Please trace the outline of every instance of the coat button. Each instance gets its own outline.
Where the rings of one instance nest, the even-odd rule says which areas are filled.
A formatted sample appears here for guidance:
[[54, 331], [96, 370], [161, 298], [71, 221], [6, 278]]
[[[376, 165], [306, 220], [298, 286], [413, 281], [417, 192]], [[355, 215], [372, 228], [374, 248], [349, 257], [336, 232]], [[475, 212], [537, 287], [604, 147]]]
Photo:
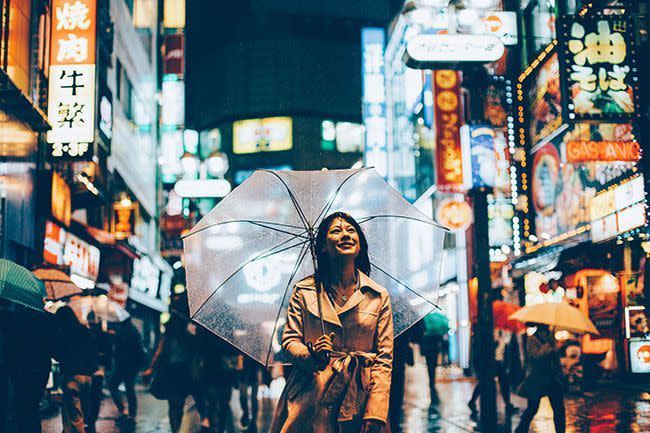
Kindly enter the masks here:
[[328, 412], [334, 412], [335, 408], [333, 404], [329, 404], [331, 405], [327, 405], [326, 408]]

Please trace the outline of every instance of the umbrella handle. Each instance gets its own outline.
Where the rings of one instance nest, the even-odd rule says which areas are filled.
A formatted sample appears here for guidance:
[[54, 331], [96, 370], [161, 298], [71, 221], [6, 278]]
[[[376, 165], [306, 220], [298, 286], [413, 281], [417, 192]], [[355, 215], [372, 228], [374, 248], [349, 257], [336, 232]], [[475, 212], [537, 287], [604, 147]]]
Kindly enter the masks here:
[[321, 282], [317, 278], [317, 266], [315, 246], [315, 239], [313, 239], [313, 236], [310, 236], [310, 247], [312, 260], [314, 271], [314, 282], [316, 287], [317, 301], [317, 305], [320, 322], [322, 335], [325, 335], [325, 327], [323, 317], [323, 313], [321, 296], [321, 292], [323, 289]]

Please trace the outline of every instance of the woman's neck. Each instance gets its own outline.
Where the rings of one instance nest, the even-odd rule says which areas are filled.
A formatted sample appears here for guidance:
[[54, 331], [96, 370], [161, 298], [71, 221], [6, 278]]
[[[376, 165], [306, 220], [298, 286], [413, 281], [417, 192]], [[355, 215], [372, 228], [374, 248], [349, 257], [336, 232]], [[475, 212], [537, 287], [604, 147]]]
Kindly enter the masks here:
[[331, 263], [331, 277], [330, 284], [334, 286], [344, 288], [355, 284], [357, 278], [356, 271], [354, 264], [354, 260], [344, 261], [346, 262]]

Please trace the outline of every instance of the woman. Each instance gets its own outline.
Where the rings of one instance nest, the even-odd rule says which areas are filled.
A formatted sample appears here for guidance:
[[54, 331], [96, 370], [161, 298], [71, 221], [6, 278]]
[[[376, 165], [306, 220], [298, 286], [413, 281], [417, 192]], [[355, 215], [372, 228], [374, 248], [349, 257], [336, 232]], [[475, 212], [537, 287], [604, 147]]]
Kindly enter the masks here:
[[196, 352], [193, 335], [189, 332], [189, 321], [176, 310], [186, 311], [187, 302], [184, 294], [173, 296], [171, 306], [172, 312], [171, 317], [165, 328], [165, 332], [158, 344], [157, 349], [151, 361], [149, 368], [142, 373], [145, 381], [152, 381], [150, 391], [154, 397], [168, 402], [168, 413], [171, 432], [176, 433], [182, 431], [183, 425], [189, 422], [188, 417], [184, 417], [185, 403], [188, 395], [193, 393], [194, 389], [191, 373], [191, 365]]
[[68, 305], [58, 309], [55, 315], [58, 327], [54, 356], [60, 363], [60, 369], [63, 380], [63, 392], [62, 411], [63, 433], [85, 433], [85, 418], [89, 418], [90, 410], [91, 377], [99, 368], [97, 350], [89, 329], [79, 322], [73, 310]]
[[[358, 223], [351, 216], [337, 211], [323, 220], [318, 229], [315, 245], [317, 268], [316, 274], [297, 283], [290, 301], [281, 344], [295, 366], [291, 374], [277, 406], [270, 433], [315, 432], [319, 433], [338, 432], [358, 432], [369, 433], [389, 431], [387, 423], [393, 352], [393, 322], [391, 305], [387, 291], [368, 277], [370, 270], [366, 239]], [[325, 329], [322, 335], [318, 303], [319, 295]]]
[[534, 334], [527, 339], [527, 347], [528, 362], [526, 376], [518, 392], [528, 399], [527, 407], [522, 414], [520, 423], [515, 432], [520, 433], [527, 433], [534, 417], [538, 410], [541, 398], [545, 396], [549, 398], [553, 412], [555, 429], [556, 433], [564, 433], [566, 422], [565, 417], [564, 396], [565, 380], [561, 369], [558, 351], [555, 344], [555, 340], [548, 326], [543, 324], [528, 324], [537, 328]]

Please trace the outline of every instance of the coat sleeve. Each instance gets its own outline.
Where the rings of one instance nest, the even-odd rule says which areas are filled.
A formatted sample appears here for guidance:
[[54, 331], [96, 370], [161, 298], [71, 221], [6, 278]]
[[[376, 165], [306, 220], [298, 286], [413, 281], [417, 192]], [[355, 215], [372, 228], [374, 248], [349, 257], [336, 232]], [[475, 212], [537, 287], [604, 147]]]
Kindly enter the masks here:
[[308, 349], [304, 342], [304, 338], [302, 298], [298, 291], [294, 290], [289, 303], [287, 314], [287, 321], [285, 325], [282, 337], [282, 346], [292, 363], [298, 367], [310, 370], [315, 370], [315, 364], [312, 359]]
[[370, 377], [371, 375], [370, 388], [365, 410], [364, 419], [372, 419], [387, 423], [390, 392], [393, 355], [393, 340], [394, 336], [393, 325], [393, 315], [389, 296], [386, 294], [378, 319], [375, 345], [377, 353], [377, 357], [371, 368]]

